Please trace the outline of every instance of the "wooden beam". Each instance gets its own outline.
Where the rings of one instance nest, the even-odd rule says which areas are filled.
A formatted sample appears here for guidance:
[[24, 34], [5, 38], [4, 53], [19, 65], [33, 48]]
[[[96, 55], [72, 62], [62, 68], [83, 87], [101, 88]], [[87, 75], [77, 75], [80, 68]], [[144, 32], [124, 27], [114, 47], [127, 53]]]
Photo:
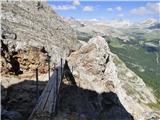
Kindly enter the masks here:
[[46, 120], [50, 120], [51, 119], [53, 114], [56, 115], [58, 113], [59, 91], [62, 78], [61, 75], [63, 72], [64, 65], [62, 64], [63, 65], [56, 68], [56, 69], [50, 78], [50, 79], [47, 84], [38, 101], [38, 102], [35, 107], [31, 115], [28, 120], [35, 120], [42, 119], [42, 118]]

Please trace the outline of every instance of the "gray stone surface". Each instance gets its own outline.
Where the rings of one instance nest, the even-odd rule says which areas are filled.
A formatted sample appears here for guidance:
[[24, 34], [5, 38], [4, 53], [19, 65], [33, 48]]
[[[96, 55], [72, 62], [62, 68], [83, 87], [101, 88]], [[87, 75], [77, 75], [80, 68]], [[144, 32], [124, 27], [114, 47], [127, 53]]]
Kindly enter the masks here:
[[[105, 39], [99, 36], [98, 36], [91, 39], [86, 43], [78, 50], [74, 52], [68, 57], [69, 65], [73, 67], [73, 74], [75, 77], [76, 82], [81, 88], [95, 91], [100, 94], [104, 92], [112, 92], [116, 93], [121, 103], [125, 108], [128, 112], [132, 114], [135, 120], [143, 120], [147, 119], [147, 116], [143, 113], [147, 113], [149, 114], [155, 111], [147, 106], [147, 104], [152, 103], [152, 104], [157, 103], [157, 102], [152, 92], [152, 90], [147, 87], [141, 78], [136, 75], [136, 74], [126, 67], [124, 63], [114, 54], [111, 52]], [[112, 101], [116, 101], [115, 100], [111, 98]]]
[[9, 1], [7, 2], [3, 1], [2, 4], [2, 17], [1, 21], [2, 27], [2, 36], [4, 43], [8, 43], [9, 47], [9, 50], [12, 50], [13, 46], [14, 46], [16, 50], [20, 49], [24, 49], [28, 47], [36, 47], [41, 48], [44, 46], [45, 48], [49, 53], [52, 57], [52, 61], [56, 63], [56, 62], [60, 60], [61, 57], [66, 57], [71, 49], [76, 49], [78, 44], [77, 43], [75, 32], [73, 30], [68, 24], [64, 22], [62, 18], [56, 14], [52, 8], [46, 3], [48, 2], [32, 1]]

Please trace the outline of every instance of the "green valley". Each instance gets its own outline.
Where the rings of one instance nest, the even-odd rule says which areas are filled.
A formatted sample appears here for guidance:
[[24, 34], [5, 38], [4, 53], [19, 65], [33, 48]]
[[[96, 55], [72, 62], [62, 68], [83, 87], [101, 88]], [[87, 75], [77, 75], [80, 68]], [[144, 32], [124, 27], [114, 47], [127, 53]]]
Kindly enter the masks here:
[[134, 42], [125, 42], [118, 40], [120, 39], [113, 38], [115, 39], [111, 38], [109, 44], [112, 52], [116, 54], [124, 61], [127, 66], [143, 79], [146, 84], [151, 87], [154, 88], [154, 92], [157, 97], [160, 98], [160, 64], [159, 60], [160, 54], [160, 47], [151, 47], [145, 46], [145, 42], [150, 41], [154, 43], [157, 43], [156, 45], [159, 46], [157, 41], [157, 38], [156, 40], [154, 39], [145, 41], [143, 40], [134, 40]]

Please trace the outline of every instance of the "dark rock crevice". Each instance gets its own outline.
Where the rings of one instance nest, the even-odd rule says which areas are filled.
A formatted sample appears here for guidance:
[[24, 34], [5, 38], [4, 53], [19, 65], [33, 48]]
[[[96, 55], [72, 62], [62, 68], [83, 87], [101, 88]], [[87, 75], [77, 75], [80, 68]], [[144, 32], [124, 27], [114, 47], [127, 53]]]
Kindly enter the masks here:
[[39, 68], [39, 72], [43, 74], [48, 72], [48, 53], [45, 48], [46, 47], [39, 48], [35, 47], [31, 47], [22, 49], [16, 50], [16, 45], [13, 45], [11, 46], [6, 43], [5, 45], [4, 40], [1, 40], [1, 57], [2, 55], [1, 61], [2, 67], [1, 72], [4, 74], [13, 74], [18, 75], [23, 73], [27, 73], [33, 71], [38, 67]]
[[11, 66], [11, 68], [8, 68], [10, 72], [14, 72], [15, 74], [16, 75], [24, 73], [23, 72], [23, 71], [20, 70], [20, 64], [18, 60], [18, 59], [19, 58], [14, 56], [18, 53], [15, 51], [10, 52], [9, 49], [8, 44], [5, 44], [1, 39], [1, 54], [2, 56], [5, 60], [5, 62], [10, 64]]
[[75, 79], [68, 65], [68, 61], [66, 59], [64, 67], [64, 74], [63, 72], [64, 75], [68, 82], [69, 81], [70, 81], [72, 85], [76, 85]]

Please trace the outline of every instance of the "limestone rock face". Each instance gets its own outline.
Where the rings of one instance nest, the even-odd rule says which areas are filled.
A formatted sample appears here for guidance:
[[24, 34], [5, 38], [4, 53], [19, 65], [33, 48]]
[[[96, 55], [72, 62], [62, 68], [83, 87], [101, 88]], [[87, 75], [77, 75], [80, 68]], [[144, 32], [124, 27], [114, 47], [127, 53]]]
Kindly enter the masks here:
[[8, 44], [9, 50], [9, 51], [22, 49], [26, 49], [29, 47], [33, 47], [40, 48], [44, 47], [51, 57], [52, 61], [53, 61], [52, 65], [58, 61], [59, 61], [61, 57], [66, 57], [71, 49], [76, 49], [77, 47], [77, 42], [75, 34], [71, 27], [63, 21], [61, 17], [58, 16], [46, 2], [34, 1], [3, 1], [2, 4], [2, 15], [1, 19], [2, 29], [2, 36], [1, 34], [2, 39], [5, 44]]
[[[109, 59], [109, 54], [106, 52], [109, 51], [109, 48], [104, 39], [100, 37], [95, 37], [97, 38], [90, 39], [88, 43], [88, 44], [85, 45], [80, 48], [82, 49], [80, 49], [75, 52], [71, 54], [68, 60], [71, 64], [72, 67], [73, 65], [73, 73], [77, 74], [78, 77], [83, 80], [87, 80], [84, 82], [90, 82], [93, 84], [82, 84], [82, 88], [83, 87], [96, 90], [97, 92], [101, 92], [105, 89], [106, 91], [103, 81], [104, 83], [104, 75], [105, 69], [107, 64], [104, 63], [108, 62], [110, 62], [106, 60]], [[98, 84], [101, 84], [101, 86], [103, 85], [103, 87], [102, 87], [98, 87]]]
[[139, 120], [147, 119], [146, 113], [149, 113], [154, 112], [145, 104], [152, 103], [156, 103], [156, 100], [150, 89], [146, 87], [146, 86], [142, 79], [137, 76], [137, 75], [127, 68], [123, 62], [119, 60], [119, 59], [116, 55], [111, 52], [105, 39], [99, 36], [98, 35], [97, 37], [90, 39], [88, 43], [84, 44], [80, 49], [72, 53], [68, 58], [69, 64], [73, 69], [73, 73], [75, 77], [75, 79], [80, 88], [86, 89], [93, 90], [100, 94], [104, 92], [112, 92], [116, 93], [120, 100], [120, 101], [129, 113], [131, 113], [134, 118], [134, 119]]

